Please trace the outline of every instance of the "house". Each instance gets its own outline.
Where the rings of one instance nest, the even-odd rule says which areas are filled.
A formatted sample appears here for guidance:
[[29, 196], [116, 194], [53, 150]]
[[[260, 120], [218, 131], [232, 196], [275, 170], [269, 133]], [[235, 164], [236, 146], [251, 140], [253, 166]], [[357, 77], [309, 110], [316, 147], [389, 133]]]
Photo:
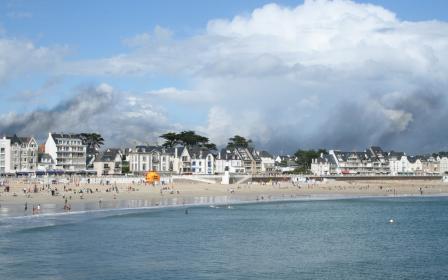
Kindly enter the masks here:
[[140, 145], [128, 151], [127, 159], [129, 163], [129, 169], [131, 173], [138, 174], [143, 174], [148, 171], [169, 172], [173, 171], [174, 149], [168, 149], [163, 147], [157, 146], [152, 146]]
[[296, 161], [296, 159], [294, 156], [286, 155], [280, 155], [275, 158], [275, 169], [280, 172], [284, 173], [288, 172], [292, 172], [298, 168], [300, 167]]
[[320, 154], [322, 155], [318, 158], [313, 159], [311, 165], [311, 171], [314, 175], [321, 176], [336, 174], [336, 168], [337, 166], [334, 158], [332, 155], [328, 155]]
[[423, 175], [423, 169], [422, 158], [419, 156], [408, 156], [409, 167], [408, 168], [408, 173], [410, 173], [414, 175]]
[[49, 133], [48, 137], [45, 144], [45, 152], [51, 156], [55, 163], [56, 169], [62, 169], [66, 171], [79, 171], [86, 170], [86, 146], [83, 142], [79, 134], [65, 134]]
[[230, 173], [234, 173], [241, 174], [245, 172], [243, 162], [240, 158], [239, 155], [232, 150], [222, 149], [218, 154], [215, 162], [216, 168], [216, 173], [222, 174], [229, 170]]
[[[216, 155], [213, 151], [206, 148], [194, 146], [192, 147], [185, 147], [183, 152], [187, 151], [190, 158], [191, 164], [191, 168], [190, 172], [193, 174], [206, 174], [210, 175], [215, 174], [215, 161]], [[184, 154], [181, 154], [181, 158]]]
[[216, 173], [223, 173], [228, 170], [231, 173], [259, 174], [262, 172], [262, 160], [258, 153], [252, 148], [248, 148], [239, 147], [232, 149], [223, 149], [218, 155], [216, 162]]
[[33, 172], [37, 169], [38, 153], [38, 146], [36, 140], [32, 137], [19, 137], [15, 135], [11, 137], [3, 137], [3, 139], [0, 139], [0, 173], [21, 172]]
[[[391, 165], [389, 157], [391, 156], [384, 152], [380, 147], [373, 146], [362, 152], [346, 152], [335, 150], [330, 150], [329, 155], [333, 157], [334, 163], [336, 164], [335, 173], [338, 174], [354, 174], [370, 176], [373, 175], [389, 174], [391, 170], [400, 169], [401, 165], [399, 167], [398, 158]], [[391, 155], [395, 157], [399, 155]]]
[[46, 171], [53, 170], [56, 168], [55, 163], [53, 159], [49, 154], [45, 153], [42, 153], [38, 155], [38, 163], [37, 170], [42, 171]]
[[6, 138], [7, 137], [4, 137], [0, 139], [0, 174], [10, 173], [11, 171], [11, 140]]
[[448, 173], [448, 157], [442, 156], [444, 157], [438, 157], [439, 169], [439, 173], [442, 175], [444, 175]]
[[261, 172], [266, 173], [274, 172], [275, 170], [275, 160], [271, 154], [269, 152], [265, 151], [257, 151], [257, 153], [259, 157], [261, 160]]
[[107, 150], [99, 154], [96, 158], [93, 164], [95, 170], [98, 176], [109, 175], [122, 175], [122, 151], [119, 149], [107, 149]]

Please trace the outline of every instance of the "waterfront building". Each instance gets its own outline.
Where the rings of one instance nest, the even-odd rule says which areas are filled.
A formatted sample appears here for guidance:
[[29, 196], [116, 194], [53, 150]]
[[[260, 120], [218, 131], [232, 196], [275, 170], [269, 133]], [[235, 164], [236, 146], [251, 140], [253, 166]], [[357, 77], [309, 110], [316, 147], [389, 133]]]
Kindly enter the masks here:
[[141, 145], [137, 146], [133, 149], [126, 151], [127, 155], [126, 158], [129, 163], [129, 169], [131, 173], [138, 174], [143, 174], [148, 171], [156, 171], [164, 173], [173, 171], [174, 149], [167, 149], [163, 147], [157, 146]]
[[400, 161], [401, 159], [401, 154], [391, 152], [394, 154], [388, 154], [379, 147], [373, 146], [362, 152], [346, 152], [335, 150], [330, 150], [327, 156], [322, 154], [319, 158], [313, 160], [311, 164], [311, 170], [314, 175], [332, 175], [336, 174], [349, 175], [365, 175], [369, 176], [374, 175], [385, 175], [390, 174], [392, 170], [397, 173], [403, 169]]
[[97, 156], [93, 164], [94, 169], [97, 173], [98, 176], [109, 175], [122, 175], [122, 161], [123, 155], [121, 149], [113, 149], [109, 148]]
[[31, 172], [35, 171], [37, 167], [38, 155], [38, 146], [36, 140], [32, 137], [19, 137], [15, 135], [11, 137], [3, 137], [3, 139], [0, 139], [0, 173], [27, 172]]
[[237, 174], [241, 174], [245, 173], [243, 162], [239, 157], [239, 155], [235, 153], [231, 150], [224, 149], [219, 152], [215, 163], [216, 167], [216, 172], [220, 174], [227, 172], [225, 171], [229, 171], [229, 173]]
[[195, 147], [184, 147], [181, 156], [185, 156], [187, 152], [190, 157], [191, 164], [191, 168], [190, 173], [195, 174], [210, 175], [215, 174], [215, 163], [216, 153], [206, 148], [194, 146]]
[[49, 154], [52, 158], [54, 160], [56, 169], [61, 169], [67, 171], [79, 171], [86, 170], [86, 146], [83, 142], [79, 134], [65, 134], [49, 133], [48, 137], [45, 144], [45, 152]]
[[262, 173], [262, 159], [253, 148], [246, 148], [238, 147], [233, 149], [223, 149], [218, 155], [216, 163], [216, 167], [217, 173], [223, 173], [228, 170], [231, 173], [257, 174]]
[[10, 170], [11, 164], [11, 141], [5, 137], [3, 137], [0, 141], [0, 174], [10, 173], [12, 171]]
[[270, 173], [275, 171], [275, 161], [271, 154], [266, 151], [256, 151], [257, 154], [261, 160], [261, 172], [264, 173]]
[[37, 170], [42, 171], [46, 171], [53, 170], [56, 168], [55, 163], [53, 159], [49, 154], [45, 153], [42, 153], [38, 155], [38, 163]]
[[320, 154], [322, 155], [318, 158], [313, 159], [311, 165], [311, 172], [315, 175], [320, 176], [324, 176], [336, 174], [336, 168], [337, 166], [333, 156], [332, 155]]
[[442, 157], [438, 157], [439, 168], [439, 172], [441, 175], [445, 175], [448, 174], [448, 157], [444, 157], [446, 156]]

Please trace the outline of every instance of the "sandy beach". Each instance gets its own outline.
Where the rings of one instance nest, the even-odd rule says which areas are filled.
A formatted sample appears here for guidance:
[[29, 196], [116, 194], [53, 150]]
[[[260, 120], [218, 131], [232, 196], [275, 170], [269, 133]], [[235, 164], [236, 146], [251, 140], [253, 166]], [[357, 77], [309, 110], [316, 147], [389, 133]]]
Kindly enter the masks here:
[[402, 196], [409, 195], [415, 196], [440, 195], [448, 195], [448, 184], [434, 180], [378, 181], [371, 180], [365, 181], [333, 181], [317, 183], [307, 183], [293, 184], [289, 182], [275, 183], [250, 183], [229, 185], [183, 182], [175, 182], [171, 184], [151, 186], [143, 183], [106, 185], [100, 184], [43, 184], [23, 179], [10, 179], [6, 182], [10, 187], [10, 192], [5, 192], [1, 186], [0, 199], [0, 217], [30, 215], [37, 214], [116, 208], [130, 208], [209, 204], [223, 204], [239, 202], [246, 202], [332, 197]]

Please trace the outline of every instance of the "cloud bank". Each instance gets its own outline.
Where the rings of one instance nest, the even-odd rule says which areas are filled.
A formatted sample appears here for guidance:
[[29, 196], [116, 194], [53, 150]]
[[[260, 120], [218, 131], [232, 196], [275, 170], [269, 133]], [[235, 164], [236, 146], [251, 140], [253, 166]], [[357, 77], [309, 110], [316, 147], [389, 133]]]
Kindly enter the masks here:
[[106, 84], [82, 88], [71, 98], [48, 110], [39, 110], [26, 114], [20, 115], [13, 113], [3, 115], [0, 125], [0, 132], [6, 135], [16, 134], [21, 135], [33, 135], [43, 141], [50, 132], [78, 133], [85, 132], [100, 132], [105, 139], [108, 146], [123, 147], [143, 143], [154, 143], [161, 132], [170, 127], [163, 112], [145, 102], [139, 97], [115, 91], [112, 87]]
[[[238, 133], [251, 138], [261, 147], [275, 151], [292, 151], [298, 148], [315, 148], [322, 147], [355, 150], [373, 144], [383, 146], [388, 149], [422, 152], [448, 149], [447, 135], [448, 39], [448, 23], [439, 21], [410, 22], [401, 20], [392, 12], [378, 6], [343, 0], [317, 0], [293, 7], [270, 4], [256, 9], [247, 15], [238, 15], [231, 19], [212, 19], [200, 34], [188, 38], [176, 39], [170, 31], [159, 27], [152, 32], [137, 35], [124, 41], [130, 51], [111, 57], [86, 61], [65, 62], [60, 68], [66, 74], [103, 76], [106, 80], [112, 77], [165, 75], [189, 81], [186, 88], [149, 89], [147, 95], [156, 101], [163, 99], [193, 111], [198, 107], [208, 110], [208, 117], [194, 127], [186, 127], [206, 134], [218, 144], [225, 144], [228, 137]], [[120, 120], [124, 133], [137, 134], [131, 128], [135, 116], [145, 112], [154, 113], [151, 108], [130, 109]], [[107, 129], [87, 122], [72, 128], [98, 128], [106, 133]], [[116, 107], [116, 101], [107, 99], [107, 106]], [[114, 141], [125, 140], [118, 135], [113, 134]], [[165, 115], [169, 119], [170, 111]]]

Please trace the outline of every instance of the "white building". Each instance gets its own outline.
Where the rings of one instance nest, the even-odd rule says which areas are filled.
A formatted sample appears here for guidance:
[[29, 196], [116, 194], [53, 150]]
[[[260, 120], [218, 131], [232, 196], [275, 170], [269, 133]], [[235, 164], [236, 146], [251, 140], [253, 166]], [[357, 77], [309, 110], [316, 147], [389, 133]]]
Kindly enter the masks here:
[[266, 151], [257, 151], [257, 154], [261, 160], [261, 172], [266, 173], [274, 172], [275, 170], [275, 160], [272, 156], [271, 154], [270, 154]]
[[129, 161], [129, 169], [132, 173], [137, 174], [142, 174], [148, 171], [169, 172], [173, 171], [174, 149], [166, 149], [162, 147], [158, 146], [145, 146], [141, 145], [136, 147], [128, 152], [127, 160]]
[[439, 173], [442, 175], [444, 175], [448, 173], [448, 158], [446, 157], [440, 157], [438, 158], [439, 166]]
[[362, 152], [345, 152], [334, 150], [329, 150], [329, 155], [333, 157], [336, 167], [335, 174], [344, 174], [373, 175], [390, 174], [390, 164], [387, 159], [387, 154], [383, 152], [381, 148], [377, 147], [371, 147]]
[[411, 165], [409, 161], [407, 156], [403, 153], [399, 153], [391, 152], [389, 156], [389, 162], [390, 174], [393, 175], [403, 175], [407, 174], [411, 172]]
[[122, 153], [120, 149], [108, 149], [101, 153], [95, 160], [93, 164], [95, 170], [98, 176], [109, 175], [122, 175]]
[[36, 140], [32, 137], [20, 137], [15, 136], [11, 137], [4, 137], [0, 141], [0, 173], [25, 172], [32, 172], [37, 169], [38, 153], [38, 146]]
[[[250, 148], [243, 148], [239, 147], [234, 149], [223, 149], [218, 155], [216, 161], [216, 173], [223, 173], [228, 170], [230, 173], [249, 174], [258, 174], [262, 173], [262, 160], [258, 153], [254, 149]], [[265, 168], [270, 168], [270, 164], [266, 164]], [[272, 164], [272, 161], [268, 162]]]
[[[184, 147], [184, 148], [181, 154], [183, 170], [184, 173], [186, 171], [195, 174], [210, 175], [215, 174], [216, 170], [215, 161], [216, 155], [212, 153], [209, 149], [205, 148], [197, 147]], [[185, 160], [185, 156], [190, 158], [191, 163], [190, 167], [190, 171], [186, 170]]]
[[318, 158], [313, 159], [311, 165], [311, 172], [315, 175], [319, 176], [323, 176], [335, 174], [337, 173], [336, 168], [337, 166], [333, 156], [332, 155], [328, 155], [320, 154], [322, 155]]
[[10, 170], [11, 164], [11, 141], [5, 137], [3, 137], [0, 141], [0, 174], [9, 173], [11, 172], [11, 168]]
[[78, 134], [62, 134], [50, 133], [45, 144], [45, 152], [51, 156], [55, 163], [56, 169], [62, 169], [66, 171], [77, 171], [86, 170], [86, 146]]
[[46, 171], [53, 170], [56, 168], [55, 163], [53, 159], [49, 154], [45, 153], [41, 154], [39, 154], [38, 159], [38, 165], [37, 169], [40, 171]]

